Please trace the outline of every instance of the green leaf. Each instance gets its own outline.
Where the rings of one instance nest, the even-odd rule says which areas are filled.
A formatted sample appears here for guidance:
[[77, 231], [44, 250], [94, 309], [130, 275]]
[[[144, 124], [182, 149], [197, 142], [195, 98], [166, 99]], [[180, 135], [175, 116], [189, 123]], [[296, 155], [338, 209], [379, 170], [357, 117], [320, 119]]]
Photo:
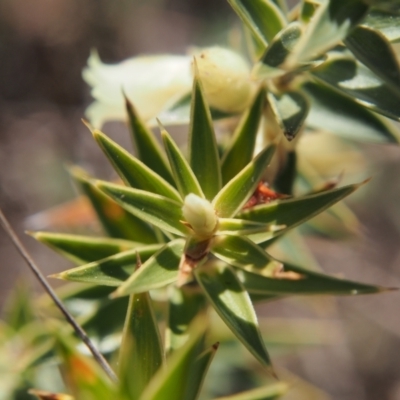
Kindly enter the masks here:
[[372, 9], [368, 14], [366, 18], [363, 22], [363, 24], [370, 28], [378, 30], [391, 42], [396, 42], [400, 41], [400, 14], [382, 10], [376, 9]]
[[284, 163], [276, 177], [273, 183], [273, 186], [276, 192], [292, 196], [295, 182], [297, 177], [297, 154], [295, 150], [288, 150]]
[[268, 100], [275, 118], [288, 141], [293, 140], [302, 127], [305, 120], [308, 114], [309, 108], [309, 104], [306, 98], [300, 92], [288, 91], [282, 94], [276, 95], [271, 92], [268, 93]]
[[168, 361], [168, 367], [158, 372], [145, 391], [140, 398], [140, 400], [163, 400], [170, 399], [172, 394], [174, 400], [196, 400], [197, 394], [191, 393], [191, 389], [187, 386], [192, 380], [191, 376], [198, 370], [199, 364], [197, 358], [199, 351], [203, 346], [204, 338], [204, 334], [207, 324], [203, 314], [194, 321], [190, 328], [188, 336], [189, 338], [185, 345], [175, 352]]
[[395, 52], [389, 41], [388, 41], [383, 34], [369, 27], [360, 26], [355, 28], [345, 40], [346, 45], [356, 57], [360, 61], [379, 77], [387, 84], [389, 89], [392, 89], [400, 93], [400, 66]]
[[102, 181], [98, 181], [96, 187], [114, 199], [119, 204], [128, 211], [137, 217], [147, 221], [147, 222], [167, 231], [182, 236], [188, 233], [188, 229], [179, 221], [182, 219], [182, 204], [162, 196], [136, 189], [128, 188]]
[[178, 276], [178, 269], [185, 241], [181, 239], [177, 239], [168, 243], [161, 249], [151, 257], [120, 286], [113, 294], [114, 297], [127, 295], [133, 293], [139, 293], [168, 285], [176, 280]]
[[291, 53], [299, 39], [302, 33], [301, 25], [297, 22], [293, 22], [279, 32], [274, 38], [263, 55], [261, 59], [254, 67], [251, 75], [258, 79], [272, 78], [280, 76], [288, 72], [279, 68]]
[[102, 260], [96, 261], [82, 266], [67, 270], [51, 276], [51, 277], [73, 281], [91, 283], [100, 285], [117, 286], [126, 280], [133, 273], [137, 260], [137, 254], [139, 254], [141, 260], [143, 261], [148, 259], [160, 249], [164, 245], [156, 244], [158, 245], [144, 246], [144, 247], [126, 251], [106, 258]]
[[269, 255], [260, 247], [250, 240], [245, 237], [237, 236], [220, 236], [214, 239], [211, 251], [215, 256], [229, 264], [243, 269], [252, 272], [266, 276], [272, 276], [282, 268], [282, 263], [274, 259]]
[[221, 162], [221, 166], [223, 183], [225, 184], [240, 172], [252, 159], [254, 153], [256, 138], [265, 103], [266, 92], [264, 87], [261, 87], [251, 106], [242, 118], [230, 142], [230, 145], [224, 154]]
[[90, 176], [84, 171], [77, 167], [72, 167], [69, 171], [77, 183], [80, 189], [89, 199], [104, 228], [110, 236], [144, 243], [153, 243], [159, 241], [154, 231], [149, 225], [138, 218], [128, 213], [121, 207], [102, 192], [96, 188]]
[[194, 272], [198, 282], [203, 289], [214, 308], [220, 316], [238, 338], [257, 359], [273, 373], [269, 356], [262, 340], [258, 326], [257, 318], [248, 294], [240, 282], [232, 269], [227, 266], [215, 263], [213, 264], [209, 263], [196, 269], [195, 268]]
[[199, 313], [200, 311], [205, 309], [206, 304], [204, 296], [197, 288], [189, 285], [185, 285], [179, 288], [177, 287], [172, 287], [170, 292], [169, 299], [168, 325], [166, 333], [166, 352], [174, 351], [183, 346], [188, 339], [188, 329], [190, 324]]
[[214, 207], [218, 216], [228, 218], [233, 216], [236, 214], [252, 195], [267, 167], [276, 149], [276, 145], [274, 144], [264, 149], [238, 174], [223, 187], [214, 199], [213, 202]]
[[[158, 120], [162, 121], [163, 125], [180, 125], [184, 124], [186, 125], [190, 123], [190, 112], [192, 97], [191, 92], [183, 97], [169, 108], [160, 112], [158, 116]], [[211, 115], [213, 121], [222, 119], [230, 117], [237, 115], [235, 113], [222, 111], [212, 107], [210, 107], [210, 111]]]
[[201, 388], [202, 388], [204, 380], [209, 369], [211, 363], [219, 346], [218, 342], [213, 345], [207, 349], [202, 352], [195, 360], [193, 364], [192, 371], [189, 376], [186, 386], [187, 389], [185, 394], [184, 399], [190, 399], [197, 400], [199, 397]]
[[148, 293], [130, 295], [128, 308], [119, 355], [119, 364], [120, 393], [121, 399], [132, 400], [139, 399], [141, 394], [147, 386], [155, 374], [160, 368], [163, 363], [163, 350], [157, 322], [153, 310], [150, 297]]
[[193, 89], [191, 109], [191, 120], [188, 140], [190, 165], [199, 183], [206, 198], [210, 201], [221, 188], [221, 174], [220, 163], [215, 135], [212, 123], [210, 112], [204, 96], [196, 65], [196, 73], [193, 85]]
[[116, 239], [105, 237], [93, 237], [78, 235], [47, 232], [29, 232], [29, 234], [37, 240], [43, 243], [72, 261], [77, 264], [87, 263], [102, 259], [127, 250], [144, 245], [139, 243], [120, 239]]
[[285, 394], [289, 389], [289, 385], [284, 382], [276, 382], [278, 383], [268, 384], [268, 385], [251, 390], [233, 395], [225, 397], [220, 397], [214, 400], [275, 400]]
[[358, 24], [365, 16], [369, 8], [362, 0], [332, 0], [324, 2], [316, 11], [304, 34], [294, 50], [295, 54], [293, 58], [297, 61], [307, 61], [323, 54], [328, 50], [332, 48], [343, 40], [354, 26]]
[[174, 185], [174, 181], [171, 173], [168, 167], [167, 161], [158, 142], [156, 140], [154, 135], [141, 119], [131, 102], [125, 97], [127, 111], [128, 115], [134, 144], [139, 158], [142, 162], [172, 185]]
[[302, 0], [301, 3], [300, 17], [301, 21], [305, 23], [309, 23], [315, 13], [315, 12], [321, 4], [320, 1], [316, 0]]
[[193, 193], [201, 197], [205, 198], [199, 183], [190, 166], [179, 149], [165, 129], [160, 128], [165, 149], [168, 157], [177, 187], [183, 199], [190, 193]]
[[101, 132], [97, 130], [93, 131], [93, 135], [97, 142], [111, 162], [115, 169], [126, 184], [132, 187], [158, 194], [177, 201], [181, 200], [180, 196], [176, 189], [143, 163], [131, 155], [124, 149]]
[[400, 120], [400, 110], [398, 105], [400, 101], [400, 96], [397, 96], [391, 89], [366, 67], [351, 58], [333, 54], [327, 62], [313, 71], [313, 75], [324, 83], [329, 85], [340, 92], [352, 98], [358, 103], [374, 111], [396, 120]]
[[265, 48], [267, 47], [277, 33], [283, 29], [286, 24], [286, 19], [282, 12], [274, 2], [270, 0], [228, 0], [229, 3], [234, 10], [253, 35], [257, 42]]
[[284, 271], [278, 278], [270, 278], [242, 270], [237, 273], [248, 293], [263, 295], [301, 295], [318, 294], [341, 295], [350, 295], [376, 293], [389, 290], [382, 287], [368, 285], [356, 282], [332, 277], [315, 272], [309, 271], [304, 268], [285, 263], [284, 267]]
[[218, 225], [218, 231], [214, 234], [218, 236], [223, 235], [237, 235], [235, 236], [249, 235], [257, 233], [265, 233], [269, 237], [271, 231], [275, 230], [276, 226], [272, 225], [245, 220], [234, 218], [219, 218]]
[[307, 82], [301, 87], [306, 94], [309, 100], [311, 105], [307, 120], [307, 125], [313, 128], [325, 130], [353, 140], [368, 141], [382, 143], [388, 142], [399, 143], [399, 137], [396, 129], [385, 121], [348, 97], [316, 82]]
[[[252, 221], [261, 222], [278, 225], [285, 225], [286, 228], [271, 233], [271, 238], [281, 234], [309, 219], [323, 211], [350, 194], [356, 190], [363, 183], [350, 185], [339, 188], [291, 199], [275, 201], [264, 205], [260, 205], [244, 211], [237, 216], [238, 218], [247, 219]], [[248, 237], [259, 244], [265, 237], [265, 233], [262, 239], [255, 234]]]

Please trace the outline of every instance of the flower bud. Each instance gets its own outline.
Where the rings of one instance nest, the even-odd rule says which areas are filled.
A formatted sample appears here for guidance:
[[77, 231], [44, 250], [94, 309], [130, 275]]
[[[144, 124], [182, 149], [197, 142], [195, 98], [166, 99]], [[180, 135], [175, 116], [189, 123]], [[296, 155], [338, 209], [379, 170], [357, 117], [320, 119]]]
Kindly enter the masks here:
[[253, 83], [250, 79], [250, 67], [244, 58], [238, 54], [230, 50], [218, 47], [211, 47], [194, 54], [198, 68], [205, 95], [209, 105], [223, 111], [230, 112], [239, 112], [243, 110], [248, 106], [255, 88]]
[[184, 218], [190, 225], [196, 234], [200, 236], [211, 236], [217, 227], [218, 219], [216, 215], [213, 207], [209, 201], [198, 196], [192, 193], [191, 193], [185, 197], [184, 204], [182, 208]]

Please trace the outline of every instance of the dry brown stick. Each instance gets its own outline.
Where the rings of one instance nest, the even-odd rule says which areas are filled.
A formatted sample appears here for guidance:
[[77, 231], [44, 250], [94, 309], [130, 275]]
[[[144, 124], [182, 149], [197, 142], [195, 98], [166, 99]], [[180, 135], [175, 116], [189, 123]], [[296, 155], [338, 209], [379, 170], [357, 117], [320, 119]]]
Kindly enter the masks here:
[[4, 215], [0, 208], [0, 223], [18, 251], [36, 277], [69, 323], [73, 328], [77, 335], [85, 344], [97, 362], [113, 382], [117, 382], [118, 378], [110, 366], [107, 361], [95, 346], [86, 333], [69, 312], [63, 304], [38, 267], [33, 260]]

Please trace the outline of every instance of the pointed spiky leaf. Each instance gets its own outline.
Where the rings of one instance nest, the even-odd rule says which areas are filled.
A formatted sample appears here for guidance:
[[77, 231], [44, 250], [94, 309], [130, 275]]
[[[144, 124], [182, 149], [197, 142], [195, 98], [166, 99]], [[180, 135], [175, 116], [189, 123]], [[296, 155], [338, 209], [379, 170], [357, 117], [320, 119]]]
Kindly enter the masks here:
[[96, 187], [112, 198], [125, 209], [137, 217], [142, 219], [149, 223], [167, 231], [179, 235], [184, 235], [188, 233], [188, 229], [180, 222], [182, 219], [182, 204], [162, 196], [136, 189], [128, 188], [102, 181], [98, 181]]
[[128, 213], [114, 201], [107, 196], [95, 187], [89, 175], [84, 171], [77, 167], [72, 167], [70, 172], [81, 190], [89, 199], [96, 213], [105, 229], [110, 236], [144, 243], [153, 243], [158, 241], [157, 237], [154, 231], [149, 225], [138, 218]]
[[124, 327], [121, 345], [119, 352], [119, 377], [120, 381], [119, 390], [120, 398], [128, 400], [137, 400], [163, 363], [163, 350], [160, 335], [156, 318], [154, 314], [149, 293], [143, 293], [131, 295], [129, 299], [129, 304]]
[[400, 93], [400, 66], [394, 49], [390, 43], [383, 34], [371, 28], [363, 26], [360, 26], [355, 28], [345, 40], [346, 45], [356, 57], [360, 61], [385, 82], [389, 88]]
[[239, 236], [221, 236], [214, 239], [211, 251], [215, 256], [229, 264], [243, 269], [252, 272], [266, 276], [272, 276], [282, 268], [282, 263], [274, 259], [269, 255], [260, 247], [245, 237]]
[[[238, 218], [278, 225], [285, 225], [286, 228], [271, 233], [271, 238], [281, 234], [313, 217], [355, 191], [363, 183], [346, 186], [296, 198], [275, 201], [268, 204], [256, 206], [254, 208], [246, 210], [239, 214]], [[248, 237], [257, 243], [261, 243], [256, 234]]]
[[331, 277], [327, 275], [309, 271], [304, 268], [285, 263], [283, 272], [277, 278], [270, 278], [242, 270], [238, 271], [238, 275], [243, 283], [244, 286], [249, 293], [263, 295], [263, 294], [272, 295], [301, 295], [318, 294], [341, 295], [350, 295], [376, 293], [387, 291], [388, 289], [381, 287], [368, 285], [352, 281]]
[[268, 93], [268, 100], [275, 118], [287, 140], [292, 141], [301, 129], [309, 111], [309, 104], [303, 93], [292, 91], [288, 91], [282, 94], [276, 95], [271, 92]]
[[261, 363], [272, 371], [271, 363], [260, 334], [258, 326], [257, 318], [248, 294], [240, 282], [232, 269], [225, 265], [215, 263], [213, 264], [209, 263], [194, 270], [194, 272], [199, 283], [216, 311], [232, 331], [247, 348]]
[[218, 229], [215, 234], [216, 236], [225, 235], [233, 235], [237, 236], [248, 235], [259, 233], [265, 233], [268, 239], [270, 235], [270, 232], [280, 228], [273, 225], [271, 225], [257, 222], [234, 218], [219, 218], [218, 224]]
[[164, 400], [169, 399], [173, 393], [174, 400], [196, 400], [196, 394], [192, 395], [194, 397], [187, 397], [190, 392], [188, 385], [192, 374], [196, 372], [198, 365], [197, 358], [203, 346], [204, 338], [204, 334], [207, 324], [204, 315], [201, 315], [193, 322], [189, 330], [188, 340], [185, 345], [175, 352], [168, 361], [168, 368], [159, 371], [140, 398], [140, 400]]
[[395, 43], [400, 41], [400, 14], [388, 11], [376, 9], [372, 9], [368, 14], [366, 18], [363, 22], [363, 24], [370, 28], [378, 30], [390, 41]]
[[319, 6], [305, 32], [301, 39], [295, 47], [294, 61], [307, 61], [324, 53], [339, 43], [345, 38], [352, 28], [358, 24], [367, 14], [369, 7], [363, 0], [333, 0], [325, 2]]
[[97, 261], [53, 275], [52, 277], [66, 280], [90, 283], [101, 285], [113, 286], [117, 286], [126, 280], [133, 273], [137, 260], [137, 253], [143, 262], [148, 259], [160, 249], [164, 245], [151, 245], [123, 252], [106, 258], [102, 260]]
[[234, 216], [246, 202], [250, 198], [259, 182], [275, 151], [277, 145], [270, 145], [259, 153], [256, 158], [251, 161], [245, 168], [224, 186], [213, 200], [213, 205], [218, 216], [228, 218]]
[[171, 167], [177, 187], [183, 199], [190, 193], [193, 193], [201, 197], [204, 197], [201, 187], [189, 164], [166, 130], [162, 128], [161, 133], [165, 148]]
[[168, 243], [161, 249], [151, 257], [120, 286], [118, 288], [113, 294], [114, 297], [127, 295], [133, 293], [139, 293], [168, 285], [176, 280], [178, 276], [178, 269], [181, 257], [184, 247], [185, 241], [181, 239], [177, 239]]
[[198, 287], [193, 287], [189, 285], [186, 285], [179, 288], [177, 287], [171, 287], [171, 292], [169, 298], [169, 302], [168, 325], [166, 333], [166, 348], [167, 352], [174, 351], [181, 347], [185, 344], [188, 339], [188, 329], [190, 324], [195, 317], [200, 311], [205, 309], [206, 304], [204, 296], [199, 290]]
[[131, 187], [144, 190], [164, 196], [173, 200], [180, 201], [180, 196], [176, 189], [172, 186], [160, 176], [142, 162], [130, 154], [124, 149], [101, 132], [96, 129], [92, 134], [124, 182]]
[[125, 98], [127, 111], [129, 119], [133, 140], [139, 158], [142, 162], [172, 185], [174, 185], [174, 181], [171, 173], [168, 167], [168, 164], [159, 144], [156, 140], [154, 135], [141, 119], [131, 102]]
[[277, 34], [270, 44], [259, 62], [253, 67], [252, 75], [257, 78], [261, 79], [277, 77], [286, 73], [284, 69], [278, 68], [283, 65], [286, 59], [291, 53], [295, 45], [299, 40], [302, 33], [301, 25], [297, 22], [293, 22], [286, 27]]
[[282, 12], [272, 0], [228, 0], [229, 3], [234, 10], [238, 15], [242, 21], [250, 31], [258, 43], [265, 49], [277, 33], [283, 29], [286, 24], [286, 20]]
[[330, 59], [321, 66], [315, 69], [312, 74], [324, 83], [329, 85], [338, 91], [350, 97], [363, 106], [388, 117], [396, 120], [400, 120], [400, 110], [398, 106], [400, 100], [400, 96], [393, 91], [380, 79], [367, 68], [350, 57], [344, 57], [340, 55], [332, 55]]
[[348, 97], [337, 92], [328, 87], [324, 86], [317, 82], [307, 82], [302, 87], [306, 94], [311, 104], [310, 110], [307, 119], [307, 125], [317, 129], [326, 130], [350, 139], [375, 142], [389, 142], [398, 143], [400, 138], [395, 128], [382, 119]]
[[279, 383], [274, 383], [255, 389], [229, 396], [225, 397], [220, 397], [214, 400], [276, 400], [286, 393], [289, 389], [289, 385], [284, 382], [277, 382]]
[[221, 162], [221, 166], [223, 182], [224, 185], [237, 174], [250, 162], [253, 157], [257, 133], [264, 107], [266, 94], [265, 88], [261, 87], [248, 111], [243, 116], [240, 123], [235, 131], [229, 147], [224, 154]]
[[116, 239], [105, 237], [94, 237], [79, 235], [54, 233], [50, 232], [31, 232], [30, 235], [40, 242], [45, 244], [54, 250], [77, 264], [87, 263], [102, 259], [113, 255], [139, 246], [143, 246], [143, 244], [135, 242], [120, 239]]
[[188, 139], [190, 165], [199, 183], [206, 198], [211, 200], [221, 188], [221, 171], [217, 145], [209, 109], [204, 96], [197, 68], [195, 63], [195, 77], [193, 85], [193, 89], [191, 109], [191, 120], [189, 132], [189, 141]]

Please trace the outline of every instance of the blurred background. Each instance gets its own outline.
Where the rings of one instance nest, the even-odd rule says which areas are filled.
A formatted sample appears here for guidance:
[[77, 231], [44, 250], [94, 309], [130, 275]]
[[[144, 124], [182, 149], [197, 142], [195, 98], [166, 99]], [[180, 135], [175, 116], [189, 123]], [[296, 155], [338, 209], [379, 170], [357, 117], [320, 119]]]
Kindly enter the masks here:
[[[113, 63], [142, 53], [170, 53], [183, 54], [190, 45], [204, 46], [216, 44], [226, 45], [228, 41], [227, 29], [240, 24], [225, 0], [120, 0], [112, 2], [105, 0], [0, 0], [0, 205], [37, 262], [46, 274], [69, 268], [69, 263], [22, 233], [28, 228], [27, 217], [76, 197], [65, 167], [70, 164], [79, 164], [100, 178], [112, 177], [111, 168], [93, 141], [90, 133], [81, 122], [85, 108], [91, 100], [88, 86], [82, 81], [81, 72], [92, 48], [96, 48], [104, 62]], [[315, 296], [306, 300], [287, 300], [259, 306], [259, 315], [270, 318], [272, 331], [285, 317], [285, 328], [305, 334], [302, 346], [290, 346], [290, 351], [272, 345], [272, 355], [277, 369], [285, 369], [322, 390], [315, 398], [345, 400], [400, 400], [400, 294], [395, 292], [377, 295], [335, 299]], [[314, 236], [307, 239], [315, 257], [326, 272], [351, 279], [392, 287], [400, 287], [400, 187], [397, 183], [400, 170], [400, 147], [362, 144], [373, 180], [352, 205], [362, 224], [361, 234], [340, 241]], [[4, 234], [0, 231], [0, 308], [18, 280], [22, 275], [35, 286], [29, 272]], [[126, 147], [130, 146], [126, 127], [121, 123], [108, 123], [103, 130]], [[276, 340], [287, 333], [277, 331]]]

